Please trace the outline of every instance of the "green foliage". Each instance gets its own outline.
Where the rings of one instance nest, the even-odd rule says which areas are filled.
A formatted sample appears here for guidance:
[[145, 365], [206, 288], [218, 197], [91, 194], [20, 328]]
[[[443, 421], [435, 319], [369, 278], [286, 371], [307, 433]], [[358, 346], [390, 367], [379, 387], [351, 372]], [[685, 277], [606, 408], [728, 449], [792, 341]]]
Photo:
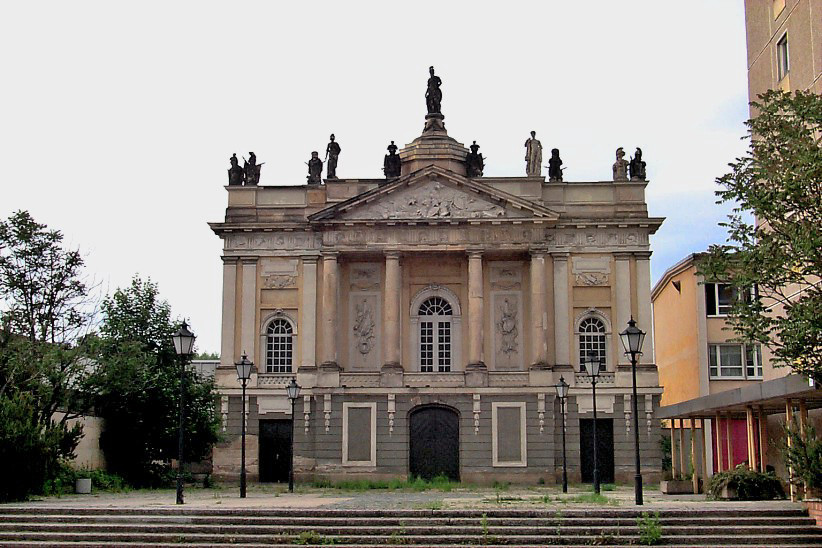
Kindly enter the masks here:
[[569, 497], [561, 499], [563, 502], [585, 504], [608, 505], [618, 505], [618, 501], [601, 494], [593, 493], [588, 493], [582, 494], [573, 497]]
[[102, 365], [88, 384], [89, 391], [94, 394], [95, 407], [105, 420], [105, 427], [100, 440], [109, 470], [122, 476], [133, 486], [159, 487], [172, 484], [174, 478], [167, 464], [177, 457], [178, 425], [181, 381], [184, 387], [185, 417], [185, 460], [191, 462], [204, 458], [218, 438], [219, 418], [216, 408], [216, 390], [213, 381], [200, 378], [187, 367], [181, 376], [181, 364], [174, 350], [171, 337], [178, 327], [171, 321], [169, 303], [160, 299], [156, 284], [135, 277], [127, 289], [119, 289], [102, 303], [103, 318], [100, 337], [93, 344], [97, 361]]
[[612, 483], [604, 483], [606, 484], [601, 484], [601, 491], [615, 491], [616, 489], [616, 485]]
[[669, 434], [663, 433], [660, 437], [659, 441], [662, 458], [662, 468], [663, 472], [672, 472], [672, 454], [671, 439]]
[[798, 425], [785, 428], [785, 434], [781, 447], [782, 454], [786, 465], [793, 468], [793, 481], [798, 484], [804, 483], [811, 489], [822, 489], [822, 440], [817, 437], [815, 429], [812, 424], [807, 424], [803, 432]]
[[652, 515], [649, 513], [643, 513], [642, 516], [637, 518], [637, 526], [639, 530], [639, 543], [642, 545], [657, 545], [662, 543], [662, 528], [659, 520], [660, 515], [658, 511]]
[[4, 481], [0, 482], [0, 502], [25, 500], [29, 495], [41, 492], [45, 482], [57, 474], [61, 457], [70, 456], [82, 432], [78, 427], [68, 429], [65, 423], [50, 423], [44, 426], [40, 419], [36, 400], [31, 394], [17, 392], [6, 396], [0, 396], [0, 460], [3, 464], [5, 475]]
[[312, 530], [310, 531], [305, 531], [301, 532], [294, 542], [296, 545], [331, 545], [335, 544], [335, 539], [331, 537], [326, 537]]
[[745, 464], [740, 464], [732, 470], [716, 473], [710, 480], [707, 487], [708, 497], [715, 499], [719, 499], [724, 488], [735, 491], [739, 500], [771, 500], [775, 498], [785, 498], [784, 491], [780, 482], [773, 472], [762, 473], [749, 469]]
[[220, 359], [220, 354], [216, 352], [197, 352], [193, 357], [194, 360], [216, 360]]
[[720, 202], [734, 203], [735, 207], [726, 224], [730, 245], [713, 246], [700, 262], [699, 269], [707, 280], [729, 283], [742, 296], [757, 287], [758, 297], [738, 299], [732, 308], [728, 321], [743, 341], [757, 342], [772, 349], [775, 365], [785, 365], [822, 383], [822, 286], [815, 282], [822, 274], [822, 95], [799, 91], [793, 94], [769, 90], [751, 105], [758, 115], [747, 122], [749, 145], [747, 154], [730, 164], [731, 172], [716, 179], [722, 189], [716, 192]]
[[398, 479], [386, 480], [373, 480], [369, 479], [351, 480], [346, 480], [333, 483], [329, 480], [325, 479], [320, 479], [312, 482], [311, 486], [317, 488], [334, 488], [339, 490], [352, 491], [385, 490], [407, 490], [420, 492], [430, 490], [436, 490], [445, 492], [449, 492], [454, 488], [460, 486], [460, 482], [454, 482], [445, 476], [438, 476], [429, 480], [425, 480], [419, 477], [412, 477], [407, 480]]

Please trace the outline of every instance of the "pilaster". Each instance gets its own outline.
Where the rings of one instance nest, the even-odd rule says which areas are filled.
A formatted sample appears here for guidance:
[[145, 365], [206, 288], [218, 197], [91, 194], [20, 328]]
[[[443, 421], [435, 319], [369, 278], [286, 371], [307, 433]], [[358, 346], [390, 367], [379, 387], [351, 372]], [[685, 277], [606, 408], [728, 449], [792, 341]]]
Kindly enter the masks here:
[[221, 338], [221, 366], [232, 366], [237, 358], [235, 351], [235, 327], [236, 313], [237, 259], [230, 257], [223, 257], [223, 292]]
[[241, 344], [240, 353], [245, 352], [255, 363], [259, 361], [256, 354], [255, 341], [257, 338], [258, 330], [256, 325], [257, 297], [257, 258], [241, 258], [241, 280], [242, 284], [241, 303], [241, 334], [240, 338]]
[[570, 322], [568, 273], [569, 274], [568, 262], [569, 252], [552, 252], [554, 273], [553, 286], [554, 305], [555, 365], [570, 365], [570, 335], [571, 329]]

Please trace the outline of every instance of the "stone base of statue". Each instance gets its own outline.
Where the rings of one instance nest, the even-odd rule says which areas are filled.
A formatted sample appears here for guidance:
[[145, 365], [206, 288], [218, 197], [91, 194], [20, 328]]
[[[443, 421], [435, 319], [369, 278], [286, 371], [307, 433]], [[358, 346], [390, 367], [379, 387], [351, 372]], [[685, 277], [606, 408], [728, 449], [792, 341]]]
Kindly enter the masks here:
[[444, 124], [444, 116], [440, 113], [428, 113], [425, 118], [425, 123], [422, 135], [435, 134], [439, 132], [447, 136], [447, 133]]
[[399, 155], [401, 159], [401, 175], [405, 175], [419, 170], [430, 165], [439, 165], [447, 169], [464, 176], [466, 175], [466, 165], [465, 160], [469, 151], [464, 145], [449, 137], [443, 123], [444, 117], [441, 113], [430, 113], [425, 116], [425, 126], [422, 134], [405, 147], [399, 151]]

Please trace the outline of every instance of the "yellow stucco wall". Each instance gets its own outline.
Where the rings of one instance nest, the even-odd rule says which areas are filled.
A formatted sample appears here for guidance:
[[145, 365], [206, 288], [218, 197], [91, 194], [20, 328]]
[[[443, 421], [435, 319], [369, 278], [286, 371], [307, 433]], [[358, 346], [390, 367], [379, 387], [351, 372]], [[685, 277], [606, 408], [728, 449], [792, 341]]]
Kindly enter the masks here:
[[[673, 277], [657, 295], [653, 301], [656, 359], [659, 372], [660, 383], [663, 387], [662, 405], [668, 405], [691, 399], [699, 396], [699, 349], [697, 298], [701, 287], [697, 285], [694, 267], [692, 265]], [[675, 281], [680, 283], [680, 292], [673, 286]]]

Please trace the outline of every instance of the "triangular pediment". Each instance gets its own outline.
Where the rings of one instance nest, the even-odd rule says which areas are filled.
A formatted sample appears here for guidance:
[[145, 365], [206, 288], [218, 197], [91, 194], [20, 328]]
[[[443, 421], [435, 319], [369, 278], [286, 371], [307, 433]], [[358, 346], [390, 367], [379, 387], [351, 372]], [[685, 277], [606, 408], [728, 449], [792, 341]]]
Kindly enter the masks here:
[[333, 222], [426, 222], [495, 221], [554, 220], [558, 217], [556, 213], [538, 204], [436, 166], [430, 166], [392, 182], [315, 213], [310, 217], [310, 221]]

